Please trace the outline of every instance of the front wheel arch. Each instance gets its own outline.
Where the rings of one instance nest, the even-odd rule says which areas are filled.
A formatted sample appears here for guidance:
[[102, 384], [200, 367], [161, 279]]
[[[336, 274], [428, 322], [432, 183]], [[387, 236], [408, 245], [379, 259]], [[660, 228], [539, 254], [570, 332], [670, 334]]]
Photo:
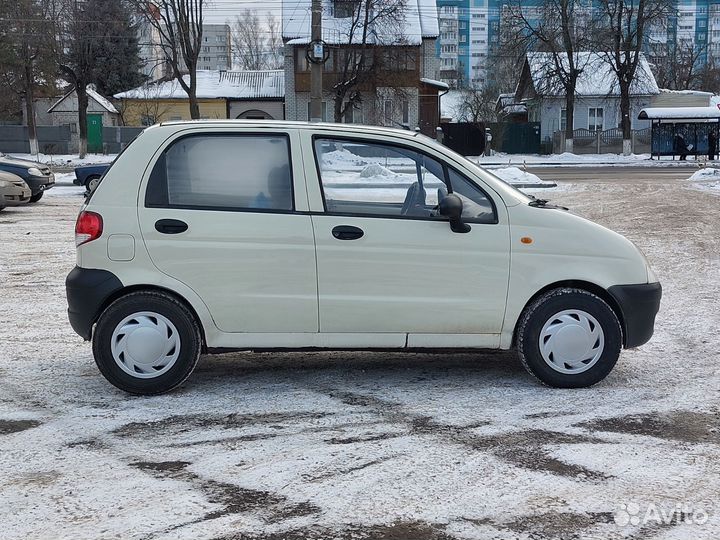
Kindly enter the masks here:
[[551, 290], [561, 288], [571, 288], [580, 289], [596, 295], [609, 305], [617, 317], [623, 332], [623, 347], [626, 343], [626, 326], [622, 311], [617, 302], [607, 290], [596, 284], [582, 280], [564, 280], [547, 285], [538, 291], [531, 297], [528, 300], [521, 311], [514, 328], [512, 342], [514, 348], [517, 344], [517, 335], [520, 323], [527, 309], [534, 303], [537, 298]]

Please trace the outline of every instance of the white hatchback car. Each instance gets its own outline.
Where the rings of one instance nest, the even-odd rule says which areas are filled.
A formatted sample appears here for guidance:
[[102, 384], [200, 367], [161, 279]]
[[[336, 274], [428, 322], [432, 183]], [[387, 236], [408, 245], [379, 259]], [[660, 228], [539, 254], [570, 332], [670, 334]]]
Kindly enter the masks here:
[[516, 347], [524, 366], [541, 381], [555, 387], [585, 387], [601, 381], [615, 365], [621, 349], [642, 345], [651, 337], [662, 290], [642, 253], [624, 237], [545, 201], [529, 197], [447, 148], [414, 132], [353, 125], [233, 121], [167, 123], [146, 129], [116, 160], [81, 211], [76, 223], [77, 264], [66, 280], [70, 322], [77, 333], [91, 342], [98, 368], [112, 384], [134, 394], [155, 394], [175, 388], [189, 376], [202, 353], [244, 349], [374, 349], [403, 350]]

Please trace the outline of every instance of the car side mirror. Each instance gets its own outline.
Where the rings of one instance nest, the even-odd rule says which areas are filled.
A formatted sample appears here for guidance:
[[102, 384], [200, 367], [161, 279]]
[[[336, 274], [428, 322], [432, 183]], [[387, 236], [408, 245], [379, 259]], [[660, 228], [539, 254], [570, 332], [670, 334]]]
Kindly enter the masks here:
[[466, 233], [471, 230], [471, 226], [462, 221], [462, 217], [463, 203], [459, 196], [454, 193], [450, 193], [442, 199], [439, 204], [439, 214], [449, 219], [450, 226], [452, 231], [458, 233]]

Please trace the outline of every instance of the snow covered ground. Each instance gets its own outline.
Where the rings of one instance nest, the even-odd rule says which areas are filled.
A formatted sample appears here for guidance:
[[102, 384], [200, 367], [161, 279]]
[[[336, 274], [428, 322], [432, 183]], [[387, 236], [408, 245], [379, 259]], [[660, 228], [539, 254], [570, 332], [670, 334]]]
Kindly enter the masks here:
[[716, 196], [687, 188], [687, 181], [630, 181], [562, 184], [563, 189], [545, 189], [542, 195], [629, 237], [643, 249], [664, 285], [664, 299], [652, 342], [624, 353], [613, 373], [600, 385], [586, 390], [555, 390], [540, 386], [524, 372], [513, 353], [437, 354], [367, 353], [237, 353], [205, 358], [183, 388], [166, 396], [143, 398], [127, 396], [107, 384], [94, 366], [90, 347], [71, 331], [65, 314], [64, 277], [74, 264], [73, 228], [83, 188], [67, 186], [50, 190], [39, 204], [0, 212], [0, 506], [3, 539], [293, 539], [403, 540], [621, 538], [714, 539], [720, 529], [720, 407], [719, 214]]

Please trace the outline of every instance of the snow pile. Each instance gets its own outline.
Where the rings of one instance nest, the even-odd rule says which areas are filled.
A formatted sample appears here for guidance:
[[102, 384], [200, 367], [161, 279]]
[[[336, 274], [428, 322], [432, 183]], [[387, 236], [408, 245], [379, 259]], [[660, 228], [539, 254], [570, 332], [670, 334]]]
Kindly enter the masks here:
[[702, 181], [710, 179], [720, 179], [720, 169], [712, 168], [704, 168], [694, 173], [688, 180], [691, 181]]
[[510, 184], [517, 185], [547, 185], [552, 186], [554, 183], [542, 180], [536, 175], [520, 169], [517, 167], [505, 167], [507, 168], [494, 169], [492, 172], [504, 181]]
[[688, 181], [693, 182], [692, 187], [700, 190], [713, 192], [720, 195], [720, 169], [714, 168], [702, 168], [689, 177]]
[[360, 178], [367, 178], [379, 176], [392, 177], [396, 176], [396, 173], [376, 163], [374, 163], [365, 167], [360, 173]]

